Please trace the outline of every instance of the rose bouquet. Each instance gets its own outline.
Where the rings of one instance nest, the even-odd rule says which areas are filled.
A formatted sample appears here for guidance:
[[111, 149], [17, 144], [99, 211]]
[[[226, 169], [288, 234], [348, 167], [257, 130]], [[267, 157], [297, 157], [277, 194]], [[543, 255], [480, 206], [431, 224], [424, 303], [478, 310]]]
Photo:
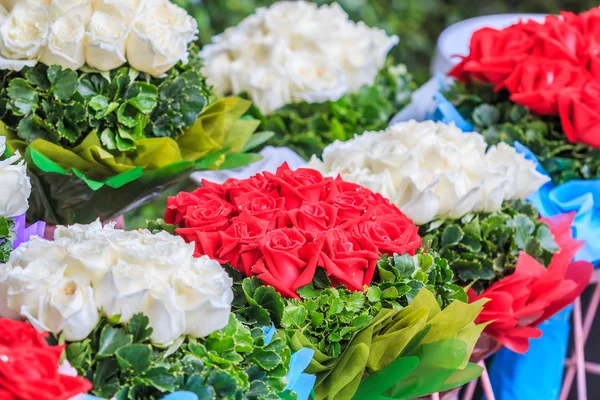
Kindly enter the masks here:
[[[165, 221], [151, 225], [156, 229], [169, 229], [195, 244], [195, 256], [206, 255], [227, 265], [234, 280], [233, 311], [248, 323], [265, 324], [271, 323], [284, 332], [293, 350], [311, 349], [316, 353], [306, 372], [317, 374], [315, 393], [318, 399], [349, 399], [359, 394], [366, 375], [398, 384], [378, 389], [395, 398], [412, 398], [457, 386], [478, 376], [481, 370], [467, 362], [471, 351], [484, 326], [472, 323], [482, 308], [482, 302], [467, 305], [464, 290], [451, 282], [453, 275], [445, 260], [429, 253], [416, 253], [422, 242], [416, 227], [401, 211], [382, 196], [360, 186], [340, 179], [324, 178], [318, 171], [302, 168], [292, 172], [284, 163], [275, 174], [266, 172], [244, 180], [229, 179], [223, 185], [204, 181], [202, 187], [191, 193], [183, 192], [168, 200]], [[447, 325], [452, 319], [457, 324]]]
[[533, 206], [520, 202], [550, 179], [536, 170], [536, 164], [505, 143], [488, 147], [482, 135], [475, 132], [465, 133], [454, 126], [430, 121], [420, 122], [411, 121], [394, 125], [383, 132], [366, 133], [346, 142], [334, 142], [323, 151], [323, 162], [314, 157], [310, 164], [327, 175], [338, 176], [370, 187], [390, 199], [422, 225], [420, 231], [427, 246], [448, 260], [455, 282], [471, 289], [471, 300], [490, 299], [477, 321], [481, 323], [494, 321], [484, 330], [501, 344], [525, 352], [530, 337], [539, 337], [540, 332], [535, 326], [572, 302], [583, 290], [591, 278], [591, 266], [587, 263], [569, 263], [581, 245], [570, 236], [571, 219], [540, 221]]
[[64, 345], [50, 346], [46, 341], [47, 334], [40, 333], [28, 324], [7, 319], [0, 319], [0, 383], [0, 396], [4, 399], [35, 400], [68, 400], [88, 391], [93, 387], [89, 381], [77, 376], [67, 362], [61, 360], [65, 347]]
[[533, 160], [539, 159], [539, 169], [551, 177], [552, 183], [544, 186], [533, 201], [542, 215], [547, 216], [574, 211], [578, 212], [575, 224], [578, 239], [587, 239], [577, 257], [594, 262], [600, 260], [598, 244], [594, 239], [600, 231], [598, 208], [595, 202], [599, 175], [598, 150], [600, 143], [600, 106], [596, 100], [600, 79], [597, 49], [600, 32], [597, 27], [600, 20], [600, 9], [596, 8], [580, 14], [564, 12], [557, 16], [548, 16], [543, 23], [521, 22], [503, 30], [486, 28], [475, 32], [471, 40], [470, 53], [449, 73], [460, 81], [445, 93], [446, 98], [458, 109], [460, 115], [482, 132], [489, 143], [507, 142], [511, 144], [516, 141], [523, 151]]
[[146, 2], [133, 1], [89, 0], [36, 2], [29, 0], [7, 3], [9, 9], [0, 9], [0, 79], [3, 84], [0, 93], [0, 134], [7, 137], [10, 153], [21, 151], [26, 157], [34, 188], [29, 215], [30, 219], [42, 219], [51, 223], [91, 222], [97, 217], [107, 219], [150, 198], [168, 186], [183, 179], [195, 169], [235, 167], [256, 160], [256, 155], [240, 154], [259, 123], [241, 118], [251, 104], [236, 97], [214, 101], [204, 76], [200, 72], [201, 64], [192, 41], [197, 35], [197, 24], [184, 10], [166, 0]]
[[12, 253], [8, 264], [0, 264], [0, 290], [3, 300], [0, 306], [0, 316], [15, 319], [25, 319], [39, 331], [51, 333], [50, 341], [60, 343], [67, 342], [66, 356], [70, 364], [94, 385], [92, 393], [103, 398], [160, 399], [165, 393], [186, 390], [198, 395], [229, 399], [244, 397], [266, 399], [294, 398], [285, 376], [292, 369], [299, 370], [290, 363], [291, 349], [286, 343], [283, 332], [268, 331], [257, 325], [244, 324], [230, 312], [233, 298], [232, 280], [217, 262], [206, 257], [193, 258], [194, 246], [165, 232], [131, 231], [116, 230], [110, 225], [103, 227], [98, 221], [92, 224], [56, 228], [54, 242], [36, 238], [22, 245]]
[[28, 201], [31, 191], [31, 183], [26, 171], [26, 167], [20, 158], [20, 154], [15, 154], [4, 159], [5, 149], [5, 138], [0, 136], [0, 186], [2, 190], [0, 197], [0, 263], [7, 261], [12, 249], [16, 247], [21, 243], [27, 241], [31, 235], [43, 236], [45, 225], [42, 221], [27, 227], [25, 225], [25, 213], [29, 206]]
[[211, 43], [203, 47], [201, 54], [205, 64], [203, 71], [218, 94], [246, 94], [255, 104], [252, 114], [261, 121], [261, 129], [275, 132], [272, 144], [290, 147], [306, 158], [320, 153], [324, 146], [336, 139], [346, 140], [355, 132], [385, 127], [394, 112], [410, 100], [411, 80], [403, 66], [393, 66], [386, 62], [387, 53], [399, 41], [396, 36], [389, 36], [382, 30], [368, 27], [362, 22], [354, 23], [337, 3], [321, 6], [305, 1], [280, 1], [267, 8], [259, 8], [239, 24], [214, 37]]

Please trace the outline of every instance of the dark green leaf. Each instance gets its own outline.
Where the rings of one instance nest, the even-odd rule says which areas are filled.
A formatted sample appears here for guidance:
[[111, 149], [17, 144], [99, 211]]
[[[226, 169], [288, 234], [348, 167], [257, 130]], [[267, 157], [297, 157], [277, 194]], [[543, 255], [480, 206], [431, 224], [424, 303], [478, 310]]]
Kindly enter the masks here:
[[97, 354], [97, 358], [104, 358], [112, 355], [120, 348], [132, 344], [132, 335], [127, 334], [123, 328], [119, 328], [106, 325], [101, 332]]

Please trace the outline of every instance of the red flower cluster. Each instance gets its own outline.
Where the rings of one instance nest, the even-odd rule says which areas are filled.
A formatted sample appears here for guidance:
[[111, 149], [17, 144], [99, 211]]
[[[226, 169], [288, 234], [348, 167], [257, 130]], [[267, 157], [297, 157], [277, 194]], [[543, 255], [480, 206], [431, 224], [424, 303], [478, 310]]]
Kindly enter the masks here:
[[7, 319], [0, 319], [0, 399], [5, 400], [66, 400], [77, 395], [88, 392], [92, 387], [91, 383], [84, 378], [67, 376], [59, 373], [59, 361], [65, 346], [49, 346], [44, 339], [45, 335], [36, 331], [33, 327], [26, 323]]
[[360, 186], [340, 179], [324, 178], [318, 171], [310, 169], [291, 170], [285, 163], [273, 174], [266, 172], [244, 180], [229, 179], [222, 185], [204, 181], [203, 187], [191, 193], [183, 192], [168, 200], [165, 222], [181, 226], [176, 232], [189, 242], [196, 242], [196, 256], [206, 255], [223, 263], [227, 263], [247, 276], [256, 276], [286, 296], [297, 297], [296, 289], [311, 283], [318, 267], [323, 268], [334, 283], [344, 285], [351, 290], [363, 290], [364, 285], [370, 284], [380, 254], [406, 253], [413, 254], [421, 245], [418, 229], [399, 209], [382, 196]]
[[524, 353], [529, 349], [529, 338], [539, 338], [542, 333], [537, 326], [574, 301], [583, 291], [591, 279], [593, 268], [591, 263], [583, 261], [570, 262], [583, 243], [572, 238], [571, 227], [575, 213], [560, 215], [546, 219], [560, 249], [554, 256], [547, 269], [526, 253], [520, 253], [515, 272], [492, 286], [478, 296], [471, 290], [468, 294], [470, 302], [483, 298], [489, 298], [489, 302], [485, 304], [484, 309], [477, 319], [476, 323], [484, 323], [492, 321], [485, 329], [486, 333], [508, 348], [519, 353]]
[[570, 142], [581, 142], [594, 147], [600, 147], [600, 101], [598, 97], [600, 90], [600, 7], [578, 15], [564, 12], [559, 16], [548, 16], [542, 24], [533, 21], [521, 22], [503, 30], [484, 28], [475, 32], [471, 39], [469, 55], [450, 71], [450, 75], [464, 82], [474, 80], [495, 84], [497, 90], [505, 88], [510, 92], [512, 101], [527, 107], [538, 115], [559, 115], [566, 136]]

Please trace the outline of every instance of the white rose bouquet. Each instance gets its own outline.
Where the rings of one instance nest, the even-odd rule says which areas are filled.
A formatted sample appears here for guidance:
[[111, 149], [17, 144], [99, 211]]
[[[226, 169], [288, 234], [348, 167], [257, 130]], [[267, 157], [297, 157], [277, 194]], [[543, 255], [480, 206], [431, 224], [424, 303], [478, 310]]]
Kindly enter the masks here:
[[126, 324], [135, 314], [142, 313], [148, 317], [152, 333], [150, 338], [155, 345], [167, 346], [182, 336], [204, 337], [227, 325], [233, 299], [232, 280], [217, 262], [205, 257], [193, 258], [194, 246], [185, 243], [183, 239], [164, 232], [154, 235], [147, 230], [129, 232], [115, 229], [110, 225], [104, 227], [98, 220], [91, 224], [57, 228], [53, 241], [35, 238], [17, 248], [6, 264], [0, 265], [0, 316], [4, 318], [26, 319], [39, 330], [63, 335], [67, 341], [80, 341], [87, 337], [96, 326], [101, 315]]
[[[30, 219], [42, 219], [53, 224], [81, 222], [88, 223], [99, 217], [107, 220], [135, 204], [139, 205], [167, 186], [185, 178], [192, 170], [244, 165], [256, 159], [256, 155], [239, 156], [259, 122], [239, 119], [251, 105], [248, 101], [237, 98], [216, 100], [202, 73], [198, 50], [193, 43], [198, 32], [197, 23], [185, 10], [167, 0], [22, 0], [3, 2], [0, 10], [0, 134], [7, 137], [9, 150], [13, 155], [18, 149], [26, 157], [34, 183]], [[112, 206], [106, 197], [123, 199], [123, 203]]]
[[524, 199], [548, 181], [548, 177], [536, 171], [535, 163], [527, 160], [512, 147], [503, 143], [488, 148], [482, 136], [477, 133], [464, 133], [453, 125], [446, 125], [442, 123], [410, 121], [393, 125], [383, 132], [367, 132], [347, 142], [336, 141], [323, 151], [323, 162], [314, 156], [308, 165], [330, 176], [341, 175], [343, 179], [357, 183], [383, 195], [391, 200], [418, 225], [423, 225], [435, 219], [457, 219], [471, 212], [489, 213], [500, 210], [505, 200]]
[[276, 132], [274, 144], [289, 146], [307, 158], [314, 153], [319, 154], [324, 146], [336, 139], [346, 140], [356, 131], [384, 129], [394, 111], [398, 110], [410, 97], [410, 80], [403, 66], [394, 67], [386, 63], [387, 54], [400, 38], [389, 36], [381, 29], [368, 27], [362, 22], [352, 22], [345, 11], [337, 4], [318, 6], [312, 2], [302, 1], [280, 1], [267, 8], [259, 8], [239, 24], [214, 37], [199, 53], [204, 62], [203, 72], [218, 94], [246, 94], [256, 105], [255, 113], [263, 122], [263, 129]]

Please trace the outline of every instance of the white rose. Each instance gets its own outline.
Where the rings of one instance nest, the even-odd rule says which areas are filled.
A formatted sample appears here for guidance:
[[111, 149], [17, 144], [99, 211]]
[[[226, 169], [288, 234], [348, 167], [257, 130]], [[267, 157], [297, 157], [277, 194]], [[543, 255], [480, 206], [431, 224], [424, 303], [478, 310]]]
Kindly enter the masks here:
[[86, 338], [96, 326], [99, 320], [99, 316], [93, 296], [93, 289], [89, 286], [82, 286], [73, 280], [64, 280], [51, 286], [45, 295], [39, 298], [38, 308], [34, 309], [26, 305], [21, 308], [22, 315], [39, 331], [45, 331], [57, 334], [62, 333], [67, 341], [80, 341]]
[[52, 0], [50, 8], [51, 15], [53, 18], [57, 18], [65, 16], [72, 18], [78, 18], [86, 25], [92, 14], [92, 0]]
[[68, 68], [76, 70], [82, 67], [85, 63], [84, 48], [85, 28], [83, 23], [79, 17], [63, 16], [55, 20], [50, 26], [47, 45], [43, 50], [40, 57], [40, 62], [49, 65], [59, 65], [66, 69]]
[[48, 290], [49, 286], [63, 279], [64, 264], [50, 260], [39, 259], [28, 264], [26, 268], [16, 267], [10, 264], [0, 265], [0, 316], [4, 318], [19, 319], [22, 307], [27, 306], [33, 313], [37, 312], [38, 303], [40, 298], [44, 297]]
[[182, 8], [174, 4], [169, 1], [165, 1], [160, 4], [150, 6], [143, 14], [141, 18], [148, 19], [151, 21], [167, 27], [171, 30], [179, 34], [186, 44], [196, 39], [198, 34], [198, 28], [196, 20]]
[[[13, 164], [21, 158], [18, 152], [8, 159], [0, 161], [0, 186], [3, 190], [0, 190], [0, 216], [8, 218], [18, 216], [26, 212], [29, 206], [28, 201], [32, 189], [29, 177], [27, 175], [27, 168], [23, 161]], [[0, 143], [0, 154], [4, 153], [4, 142]], [[1, 141], [5, 141], [4, 136]]]
[[95, 12], [91, 17], [86, 34], [87, 39], [85, 46], [85, 60], [88, 65], [102, 71], [108, 71], [119, 67], [127, 61], [125, 57], [125, 41], [128, 30], [125, 24], [122, 20], [101, 12]]
[[126, 43], [126, 57], [131, 66], [140, 71], [145, 72], [156, 77], [160, 76], [176, 65], [180, 61], [187, 62], [187, 43], [178, 33], [173, 31], [169, 27], [148, 19], [143, 15], [133, 24]]
[[69, 278], [85, 284], [96, 284], [116, 262], [116, 258], [110, 250], [109, 244], [102, 240], [83, 240], [75, 242], [67, 239], [57, 239], [58, 243], [63, 244], [69, 255], [66, 261], [67, 265], [65, 275]]
[[[208, 80], [213, 87], [216, 94], [221, 95], [225, 95], [232, 92], [231, 73], [231, 67], [232, 63], [230, 57], [226, 51], [222, 51], [215, 54], [210, 55], [211, 59], [210, 63], [204, 65], [201, 72], [206, 76]], [[200, 57], [205, 58], [207, 53], [203, 53]]]
[[131, 265], [119, 259], [117, 264], [105, 275], [95, 288], [95, 298], [97, 306], [109, 317], [120, 315], [120, 321], [125, 322], [129, 321], [134, 314], [144, 311], [143, 304], [147, 300], [150, 286], [150, 281], [142, 265]]
[[[275, 67], [269, 68], [262, 68], [251, 71], [252, 75], [249, 81], [249, 87], [248, 91], [253, 101], [260, 110], [267, 114], [271, 113], [287, 104], [291, 103], [290, 84], [286, 77], [278, 73]], [[244, 67], [236, 62], [233, 67], [242, 74], [250, 72], [248, 71], [241, 72]], [[237, 85], [235, 80], [232, 82], [234, 89]], [[234, 71], [234, 76], [239, 74]]]
[[0, 60], [0, 68], [5, 69], [21, 70], [24, 66], [34, 66], [47, 39], [47, 35], [49, 22], [49, 14], [47, 9], [43, 7], [31, 7], [25, 2], [21, 2], [16, 5], [7, 17], [2, 20], [0, 27], [0, 53], [4, 59]]
[[175, 298], [173, 289], [167, 284], [162, 282], [156, 281], [152, 288], [143, 313], [149, 318], [149, 325], [153, 330], [150, 340], [158, 346], [167, 346], [184, 334], [185, 326], [185, 313], [177, 304]]
[[228, 322], [233, 296], [231, 279], [217, 261], [211, 260], [206, 255], [194, 261], [196, 262], [189, 268], [179, 268], [175, 272], [171, 283], [175, 293], [176, 303], [185, 313], [185, 333], [194, 337], [204, 337], [226, 326]]
[[259, 8], [256, 12], [258, 17], [262, 18], [266, 29], [267, 29], [275, 35], [282, 34], [300, 29], [311, 21], [317, 11], [317, 6], [313, 3], [305, 1], [281, 1], [274, 3], [270, 8]]
[[308, 103], [322, 103], [330, 100], [335, 101], [344, 95], [347, 89], [345, 81], [344, 71], [334, 64], [329, 63], [327, 59], [320, 57], [310, 57], [306, 55], [294, 55], [289, 58], [286, 67], [288, 69], [291, 80], [291, 96], [293, 101], [298, 102], [304, 101]]
[[112, 19], [119, 19], [128, 25], [132, 22], [137, 12], [139, 12], [141, 3], [145, 4], [148, 0], [93, 0], [93, 8], [96, 13], [100, 12], [107, 15]]

